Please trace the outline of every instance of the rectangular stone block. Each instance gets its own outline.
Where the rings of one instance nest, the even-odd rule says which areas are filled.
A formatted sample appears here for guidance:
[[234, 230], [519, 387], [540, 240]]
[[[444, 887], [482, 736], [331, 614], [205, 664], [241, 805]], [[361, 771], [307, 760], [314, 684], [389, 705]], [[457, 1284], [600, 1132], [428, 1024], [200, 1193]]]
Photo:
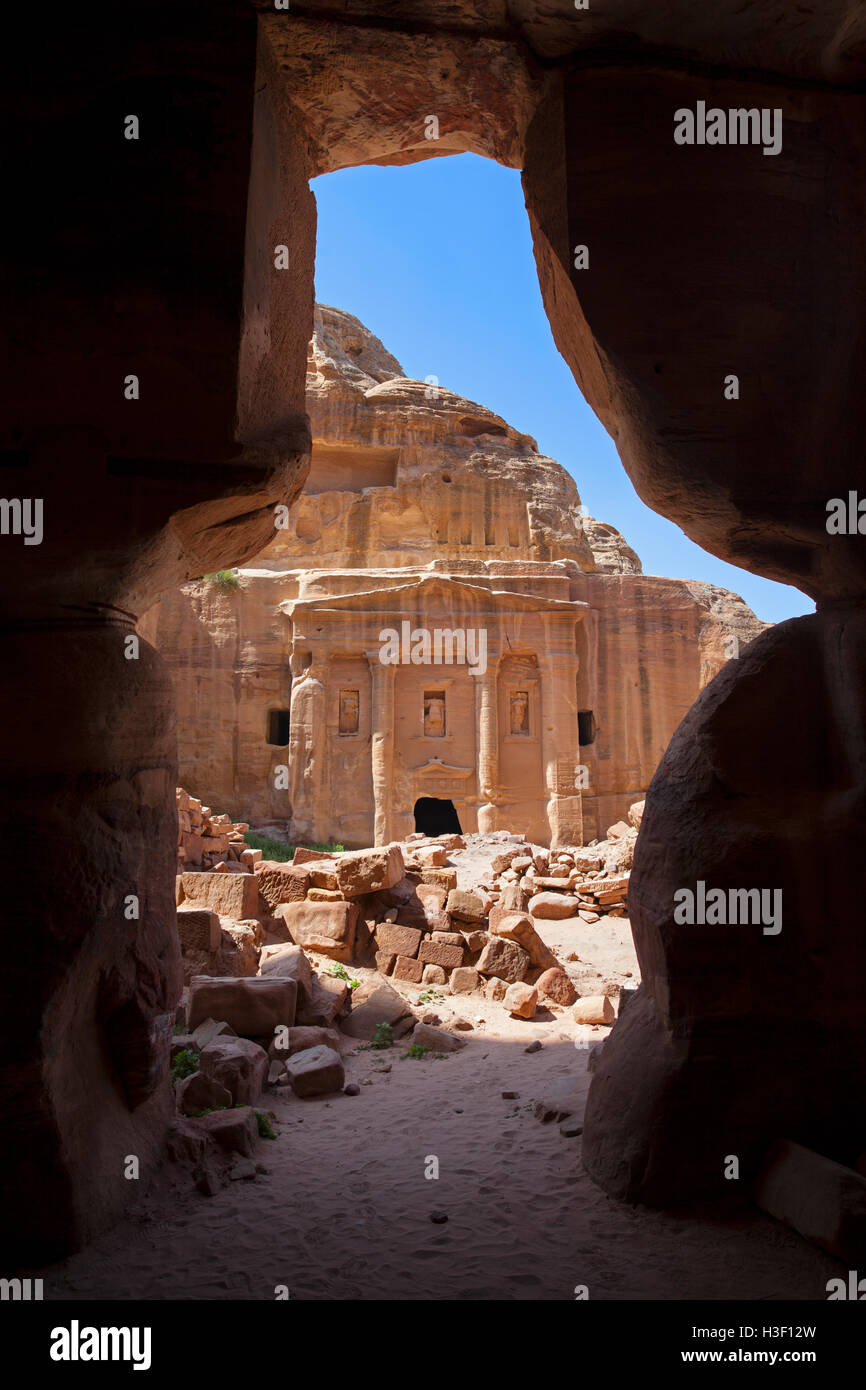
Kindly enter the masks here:
[[256, 875], [260, 895], [271, 913], [283, 902], [302, 901], [306, 897], [311, 881], [309, 871], [286, 863], [278, 868], [262, 868]]
[[423, 978], [423, 964], [421, 960], [397, 955], [394, 962], [393, 977], [415, 983], [421, 983]]
[[790, 1140], [778, 1140], [770, 1149], [754, 1187], [755, 1201], [769, 1214], [791, 1227], [808, 1240], [828, 1251], [851, 1268], [862, 1270], [866, 1254], [866, 1180], [856, 1172]]
[[347, 984], [340, 979], [323, 974], [312, 976], [312, 997], [309, 1003], [300, 1001], [297, 1015], [298, 1025], [327, 1027], [331, 1026], [344, 1008], [349, 991]]
[[336, 891], [338, 887], [337, 875], [332, 861], [319, 862], [313, 862], [308, 865], [311, 887]]
[[448, 892], [457, 888], [457, 868], [442, 868], [428, 867], [422, 869], [419, 882], [443, 887]]
[[201, 872], [184, 872], [181, 876], [185, 901], [192, 906], [204, 906], [224, 917], [237, 921], [258, 916], [259, 894], [257, 876], [252, 874], [217, 874]]
[[474, 924], [482, 923], [485, 919], [485, 904], [478, 894], [464, 890], [454, 889], [449, 892], [445, 908], [452, 918]]
[[397, 923], [383, 922], [376, 925], [374, 933], [377, 949], [382, 952], [389, 952], [407, 957], [416, 957], [422, 938], [422, 931], [413, 927], [401, 925]]
[[201, 835], [197, 835], [191, 830], [182, 830], [181, 835], [181, 848], [186, 857], [187, 865], [201, 865], [204, 848], [204, 842]]
[[384, 847], [341, 854], [335, 861], [337, 885], [346, 898], [352, 898], [393, 888], [404, 878], [405, 868], [402, 852], [398, 843]]
[[206, 854], [215, 855], [224, 855], [228, 852], [229, 844], [229, 840], [227, 834], [219, 834], [217, 835], [207, 835], [202, 838], [202, 852]]
[[353, 956], [358, 908], [356, 904], [347, 902], [313, 902], [308, 900], [303, 902], [283, 903], [277, 909], [275, 915], [283, 919], [292, 941], [296, 944], [344, 962], [350, 962]]
[[433, 940], [426, 940], [421, 942], [418, 958], [420, 962], [436, 964], [448, 969], [459, 967], [463, 964], [463, 949], [462, 945], [443, 944]]
[[396, 960], [396, 954], [392, 952], [380, 950], [375, 953], [375, 960], [376, 968], [381, 974], [386, 975], [390, 974]]
[[192, 908], [183, 906], [177, 910], [177, 925], [182, 951], [194, 950], [209, 951], [218, 951], [221, 943], [221, 933], [219, 915], [207, 908]]
[[298, 847], [295, 851], [292, 863], [297, 866], [323, 860], [325, 859], [330, 860], [332, 857], [329, 853], [303, 847]]
[[190, 984], [189, 1029], [192, 1033], [198, 1024], [209, 1018], [221, 1020], [229, 1024], [239, 1037], [254, 1038], [270, 1035], [278, 1025], [294, 1026], [298, 989], [297, 980], [288, 978], [247, 978], [194, 976]]

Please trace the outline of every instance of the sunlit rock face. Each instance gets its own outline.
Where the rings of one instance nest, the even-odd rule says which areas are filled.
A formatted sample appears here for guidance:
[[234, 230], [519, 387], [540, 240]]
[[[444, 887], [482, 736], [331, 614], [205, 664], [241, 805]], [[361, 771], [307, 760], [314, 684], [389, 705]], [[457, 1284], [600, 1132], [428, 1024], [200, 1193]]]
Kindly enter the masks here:
[[212, 804], [225, 804], [248, 819], [287, 821], [295, 838], [359, 845], [398, 837], [415, 829], [414, 808], [422, 797], [453, 803], [464, 830], [519, 827], [538, 841], [568, 843], [597, 837], [643, 794], [669, 737], [707, 679], [763, 627], [737, 596], [703, 585], [642, 575], [639, 560], [615, 528], [586, 516], [572, 477], [506, 421], [436, 382], [411, 380], [378, 339], [352, 315], [319, 305], [308, 362], [307, 401], [313, 438], [312, 464], [304, 496], [277, 518], [274, 540], [227, 588], [199, 581], [164, 599], [145, 625], [173, 673], [178, 699], [181, 778]]

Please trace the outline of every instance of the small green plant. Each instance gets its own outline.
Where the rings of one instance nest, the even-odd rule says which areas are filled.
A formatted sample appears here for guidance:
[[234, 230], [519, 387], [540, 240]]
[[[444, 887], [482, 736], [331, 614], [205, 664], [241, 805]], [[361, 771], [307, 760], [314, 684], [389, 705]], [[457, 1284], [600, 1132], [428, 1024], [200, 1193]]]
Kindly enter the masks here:
[[346, 982], [350, 990], [354, 990], [360, 986], [361, 980], [350, 977], [346, 970], [345, 965], [341, 962], [335, 962], [326, 973], [332, 976], [340, 979]]
[[199, 1054], [194, 1050], [187, 1048], [178, 1052], [174, 1059], [171, 1069], [171, 1075], [173, 1083], [177, 1083], [199, 1070]]
[[232, 569], [225, 569], [220, 571], [209, 574], [205, 577], [207, 582], [215, 587], [227, 591], [238, 589], [240, 582], [238, 576]]
[[274, 1140], [278, 1137], [278, 1132], [274, 1130], [271, 1124], [269, 1116], [262, 1110], [256, 1108], [254, 1112], [257, 1121], [259, 1136], [265, 1139]]
[[445, 999], [445, 995], [442, 993], [433, 989], [428, 989], [421, 992], [418, 998], [418, 1003], [429, 1003], [440, 1002]]
[[384, 1050], [390, 1048], [393, 1044], [393, 1030], [391, 1025], [386, 1022], [381, 1022], [376, 1027], [369, 1043], [360, 1045], [359, 1050]]
[[420, 1059], [432, 1051], [428, 1048], [414, 1042], [402, 1056], [400, 1060], [413, 1059]]

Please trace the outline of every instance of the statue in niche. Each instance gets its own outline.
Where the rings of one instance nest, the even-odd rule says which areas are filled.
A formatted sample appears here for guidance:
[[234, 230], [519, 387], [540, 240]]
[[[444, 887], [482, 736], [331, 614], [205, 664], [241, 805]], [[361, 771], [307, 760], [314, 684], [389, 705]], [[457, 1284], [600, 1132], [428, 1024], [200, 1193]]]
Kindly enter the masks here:
[[315, 839], [314, 827], [323, 810], [320, 803], [323, 784], [325, 741], [325, 688], [315, 673], [311, 658], [305, 666], [302, 657], [293, 654], [290, 660], [293, 679], [290, 700], [289, 776], [293, 833]]
[[359, 690], [345, 689], [340, 691], [339, 704], [339, 733], [344, 734], [357, 733], [359, 728]]
[[426, 695], [424, 701], [424, 734], [428, 737], [445, 737], [445, 700], [444, 695], [437, 694], [435, 695]]
[[529, 734], [529, 697], [527, 691], [519, 690], [513, 693], [510, 700], [511, 720], [510, 730], [512, 734]]

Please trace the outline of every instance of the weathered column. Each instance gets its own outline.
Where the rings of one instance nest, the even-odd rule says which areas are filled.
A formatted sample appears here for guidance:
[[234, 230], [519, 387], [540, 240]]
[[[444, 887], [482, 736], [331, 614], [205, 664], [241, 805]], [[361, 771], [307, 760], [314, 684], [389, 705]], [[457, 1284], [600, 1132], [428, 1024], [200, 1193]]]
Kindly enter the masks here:
[[393, 779], [394, 702], [395, 665], [383, 664], [377, 649], [366, 653], [371, 673], [371, 763], [374, 803], [374, 844], [379, 845], [387, 844], [391, 838]]
[[[289, 764], [291, 803], [290, 835], [295, 840], [325, 840], [324, 822], [327, 806], [323, 804], [322, 792], [326, 784], [327, 735], [326, 726], [327, 698], [327, 665], [321, 659], [315, 667], [312, 662], [298, 671], [293, 682], [290, 719]], [[301, 660], [292, 655], [293, 675]], [[320, 670], [325, 676], [324, 682], [320, 677]]]
[[547, 812], [552, 849], [583, 843], [582, 811], [581, 796], [577, 786], [579, 755], [576, 685], [576, 657], [562, 634], [548, 621], [547, 628], [547, 659], [540, 663], [541, 679], [541, 705], [542, 753], [548, 797]]
[[499, 777], [498, 692], [497, 671], [495, 667], [473, 677], [475, 685], [476, 760], [479, 802], [477, 815], [479, 833], [488, 833], [497, 829], [498, 811], [497, 801]]

